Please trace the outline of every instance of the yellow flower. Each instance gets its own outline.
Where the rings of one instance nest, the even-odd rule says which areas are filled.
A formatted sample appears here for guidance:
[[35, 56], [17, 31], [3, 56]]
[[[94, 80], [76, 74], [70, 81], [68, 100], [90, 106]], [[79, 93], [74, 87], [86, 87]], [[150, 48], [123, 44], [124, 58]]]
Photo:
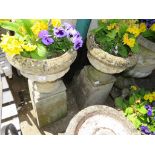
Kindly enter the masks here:
[[135, 43], [135, 39], [133, 38], [129, 38], [127, 33], [125, 33], [123, 37], [123, 43], [127, 45], [132, 48], [133, 46], [134, 48]]
[[147, 31], [146, 30], [146, 24], [144, 23], [140, 23], [139, 29], [140, 33], [143, 32]]
[[52, 19], [51, 24], [52, 22], [53, 27], [59, 27], [61, 24], [61, 20], [59, 19]]
[[34, 24], [31, 28], [33, 32], [36, 36], [37, 38], [39, 33], [41, 30], [47, 30], [48, 28], [48, 24], [46, 22], [42, 21], [38, 21], [35, 23]]
[[152, 25], [150, 28], [152, 31], [155, 31], [155, 23], [153, 24]]
[[138, 90], [137, 89], [137, 87], [135, 86], [131, 86], [131, 88], [130, 89], [134, 91]]
[[149, 102], [152, 102], [153, 100], [153, 96], [149, 96]]
[[146, 102], [149, 98], [149, 94], [145, 94], [144, 96], [144, 100], [146, 100]]
[[140, 34], [140, 32], [139, 28], [135, 25], [131, 26], [127, 29], [127, 32], [131, 32], [129, 33], [134, 34], [135, 38], [136, 37]]
[[24, 35], [26, 34], [26, 31], [23, 26], [21, 27], [19, 27], [19, 32]]
[[138, 99], [134, 102], [137, 104], [141, 102], [141, 101], [142, 100]]
[[111, 30], [115, 28], [116, 24], [117, 23], [113, 23], [108, 26], [107, 27], [108, 30]]
[[35, 45], [33, 45], [29, 43], [27, 44], [23, 44], [22, 47], [25, 51], [33, 51], [38, 47]]
[[6, 35], [2, 35], [2, 39], [1, 37], [2, 40], [0, 44], [0, 46], [3, 50], [5, 52], [9, 54], [10, 55], [21, 54], [19, 53], [23, 51], [21, 44], [22, 46], [23, 42], [23, 41], [18, 39], [14, 36], [9, 36], [7, 33]]

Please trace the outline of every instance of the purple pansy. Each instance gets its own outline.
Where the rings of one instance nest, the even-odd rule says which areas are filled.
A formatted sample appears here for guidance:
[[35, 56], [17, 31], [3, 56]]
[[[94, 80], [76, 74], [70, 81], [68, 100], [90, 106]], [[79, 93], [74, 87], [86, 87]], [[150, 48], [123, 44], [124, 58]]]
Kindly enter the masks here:
[[62, 27], [58, 27], [60, 28], [54, 28], [54, 35], [59, 38], [65, 37], [67, 35], [65, 31]]
[[149, 135], [150, 133], [150, 132], [147, 126], [141, 126], [140, 128], [141, 132], [146, 134]]
[[39, 35], [38, 35], [40, 39], [41, 37], [42, 41], [45, 45], [49, 45], [53, 43], [54, 42], [53, 38], [50, 37], [48, 31], [47, 30], [44, 30], [40, 31]]
[[152, 107], [149, 105], [145, 105], [145, 107], [148, 111], [147, 114], [149, 117], [152, 116]]
[[74, 40], [74, 49], [77, 50], [81, 47], [82, 47], [83, 43], [83, 40], [80, 38], [78, 38]]
[[45, 45], [49, 45], [53, 43], [54, 41], [52, 38], [48, 37], [44, 37], [43, 39], [42, 37], [42, 41]]

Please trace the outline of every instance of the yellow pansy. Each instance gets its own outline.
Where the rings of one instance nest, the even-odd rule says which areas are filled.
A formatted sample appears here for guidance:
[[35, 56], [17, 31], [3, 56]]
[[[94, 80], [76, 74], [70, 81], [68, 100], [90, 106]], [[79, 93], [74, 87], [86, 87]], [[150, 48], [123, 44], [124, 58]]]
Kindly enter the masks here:
[[137, 89], [137, 87], [135, 86], [131, 86], [130, 89], [134, 91], [138, 90]]
[[61, 25], [61, 20], [59, 19], [52, 19], [51, 24], [52, 22], [53, 27], [60, 27]]
[[111, 30], [115, 28], [116, 24], [117, 23], [113, 23], [108, 26], [107, 27], [108, 30]]
[[36, 36], [37, 38], [39, 33], [41, 30], [47, 30], [48, 28], [48, 24], [46, 22], [42, 21], [38, 21], [35, 23], [34, 24], [31, 28], [33, 32]]
[[38, 47], [35, 45], [33, 45], [29, 43], [27, 44], [23, 44], [22, 47], [25, 51], [33, 51]]
[[135, 43], [135, 39], [133, 38], [129, 38], [127, 33], [125, 33], [123, 37], [123, 43], [127, 45], [132, 48], [133, 46], [134, 48]]
[[0, 46], [4, 52], [8, 53], [10, 55], [21, 54], [19, 53], [23, 51], [21, 44], [22, 46], [23, 42], [23, 41], [18, 39], [14, 36], [9, 36], [7, 33], [6, 35], [2, 35]]
[[127, 29], [127, 32], [131, 32], [129, 33], [134, 34], [135, 38], [136, 37], [140, 34], [140, 32], [139, 28], [135, 25], [131, 26]]
[[153, 24], [152, 25], [150, 28], [152, 31], [155, 31], [155, 23]]
[[140, 23], [139, 29], [140, 33], [143, 32], [145, 32], [147, 28], [145, 23]]

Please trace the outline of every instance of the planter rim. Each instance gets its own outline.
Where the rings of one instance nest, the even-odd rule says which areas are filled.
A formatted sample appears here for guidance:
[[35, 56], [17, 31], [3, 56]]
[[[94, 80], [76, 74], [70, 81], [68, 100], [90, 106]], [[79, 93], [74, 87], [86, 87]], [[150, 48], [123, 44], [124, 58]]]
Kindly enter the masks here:
[[31, 58], [24, 57], [19, 54], [20, 55], [16, 55], [18, 54], [11, 56], [7, 54], [6, 53], [6, 57], [11, 58], [15, 58], [16, 57], [21, 58], [25, 60], [36, 62], [48, 62], [52, 60], [55, 61], [58, 59], [60, 59], [62, 57], [66, 56], [70, 53], [74, 52], [75, 51], [71, 49], [71, 50], [66, 51], [66, 52], [59, 56], [53, 58], [40, 60], [35, 59]]
[[155, 52], [155, 43], [151, 41], [146, 38], [145, 38], [141, 35], [140, 35], [137, 40], [140, 45], [143, 46], [148, 49], [154, 52]]
[[[94, 35], [90, 35], [92, 34], [88, 35], [87, 45], [89, 52], [89, 54], [93, 56], [96, 59], [101, 62], [103, 62], [103, 59], [105, 64], [106, 62], [106, 64], [111, 66], [115, 65], [116, 66], [120, 66], [124, 67], [124, 65], [128, 67], [134, 66], [136, 63], [137, 55], [135, 54], [132, 55], [127, 57], [128, 58], [125, 58], [117, 56], [110, 54], [99, 47], [99, 45], [95, 42]], [[93, 50], [94, 49], [96, 49], [96, 53], [97, 53], [101, 56], [96, 56], [96, 55]], [[115, 62], [114, 64], [112, 60], [116, 61]]]

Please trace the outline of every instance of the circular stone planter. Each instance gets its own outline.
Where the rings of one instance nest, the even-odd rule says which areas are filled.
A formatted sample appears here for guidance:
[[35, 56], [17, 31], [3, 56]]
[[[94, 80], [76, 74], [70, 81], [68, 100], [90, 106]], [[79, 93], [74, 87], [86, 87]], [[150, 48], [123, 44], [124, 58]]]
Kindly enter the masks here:
[[133, 135], [137, 134], [138, 135], [139, 133], [133, 126], [122, 114], [122, 113], [110, 107], [102, 105], [94, 105], [96, 106], [91, 106], [87, 108], [84, 109], [74, 116], [70, 122], [66, 130], [66, 135]]
[[137, 59], [136, 55], [133, 55], [127, 58], [123, 58], [109, 54], [110, 53], [106, 52], [100, 48], [98, 44], [95, 43], [95, 40], [93, 35], [89, 35], [87, 39], [87, 43], [88, 53], [87, 55], [90, 62], [96, 69], [102, 72], [112, 74], [119, 73], [125, 70], [130, 67], [134, 66], [136, 63]]
[[44, 82], [51, 81], [55, 81], [55, 80], [60, 78], [65, 75], [68, 71], [71, 65], [75, 59], [77, 55], [77, 52], [75, 51], [69, 51], [60, 56], [55, 58], [43, 60], [39, 60], [23, 57], [20, 55], [14, 55], [13, 57], [8, 55], [7, 56], [8, 61], [16, 68], [19, 70], [20, 70], [21, 74], [30, 79], [33, 81]]
[[138, 41], [138, 42], [140, 46], [140, 52], [138, 56], [138, 60], [136, 65], [131, 69], [125, 73], [125, 75], [137, 78], [141, 78], [146, 77], [152, 73], [152, 69], [153, 71], [155, 68], [155, 43], [154, 43], [147, 39], [141, 36], [139, 36]]

